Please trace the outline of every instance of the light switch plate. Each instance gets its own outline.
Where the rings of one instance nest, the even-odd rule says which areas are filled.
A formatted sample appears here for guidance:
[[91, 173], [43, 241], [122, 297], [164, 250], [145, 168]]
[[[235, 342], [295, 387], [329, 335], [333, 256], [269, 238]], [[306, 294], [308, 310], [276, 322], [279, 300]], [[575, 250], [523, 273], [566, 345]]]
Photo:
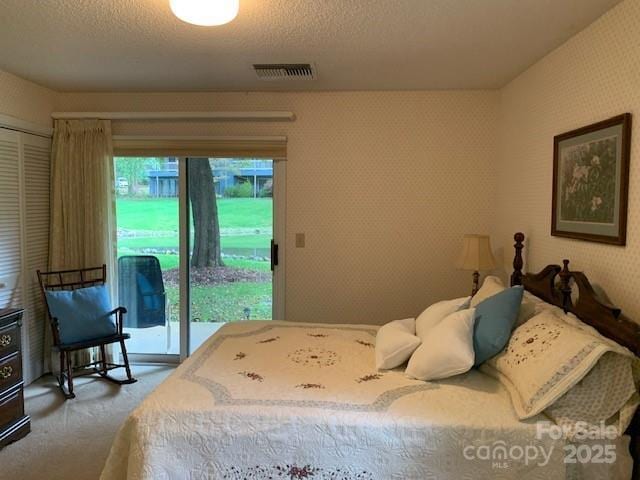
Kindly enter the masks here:
[[295, 244], [296, 248], [304, 248], [306, 242], [305, 233], [296, 233], [295, 238]]

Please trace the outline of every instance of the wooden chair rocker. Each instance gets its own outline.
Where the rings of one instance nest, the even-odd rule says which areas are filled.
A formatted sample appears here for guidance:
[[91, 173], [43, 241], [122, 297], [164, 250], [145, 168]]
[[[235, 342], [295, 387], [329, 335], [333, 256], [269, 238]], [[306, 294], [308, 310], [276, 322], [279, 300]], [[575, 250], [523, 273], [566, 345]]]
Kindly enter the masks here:
[[[106, 264], [101, 267], [59, 271], [43, 272], [38, 270], [37, 274], [42, 294], [44, 298], [53, 335], [53, 348], [59, 352], [60, 370], [57, 380], [65, 399], [75, 398], [73, 383], [74, 371], [81, 371], [77, 375], [97, 374], [109, 381], [119, 385], [135, 383], [136, 379], [132, 377], [124, 340], [131, 338], [129, 334], [123, 332], [123, 319], [126, 309], [122, 307], [112, 308], [106, 283]], [[71, 352], [95, 347], [99, 347], [100, 359], [84, 365], [72, 366]], [[120, 364], [107, 362], [106, 345], [119, 342], [124, 363]], [[113, 377], [107, 373], [116, 368], [125, 368], [127, 379], [121, 380]]]

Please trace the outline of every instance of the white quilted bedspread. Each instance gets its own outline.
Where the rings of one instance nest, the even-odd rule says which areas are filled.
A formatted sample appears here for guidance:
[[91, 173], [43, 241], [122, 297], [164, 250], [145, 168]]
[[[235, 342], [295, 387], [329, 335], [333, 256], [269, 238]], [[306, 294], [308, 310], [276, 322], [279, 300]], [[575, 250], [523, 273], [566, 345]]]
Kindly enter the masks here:
[[[516, 419], [507, 391], [497, 382], [477, 370], [445, 381], [427, 383], [406, 378], [401, 371], [376, 372], [374, 350], [376, 327], [366, 326], [247, 321], [228, 324], [221, 329], [163, 383], [129, 416], [118, 433], [102, 475], [102, 480], [227, 479], [333, 479], [452, 479], [539, 479], [550, 480], [567, 478], [562, 442], [555, 445], [551, 439], [535, 441], [535, 417], [524, 422]], [[463, 454], [465, 446], [493, 445], [494, 441], [512, 445], [557, 446], [547, 467], [512, 460], [498, 466], [490, 460], [467, 460]]]

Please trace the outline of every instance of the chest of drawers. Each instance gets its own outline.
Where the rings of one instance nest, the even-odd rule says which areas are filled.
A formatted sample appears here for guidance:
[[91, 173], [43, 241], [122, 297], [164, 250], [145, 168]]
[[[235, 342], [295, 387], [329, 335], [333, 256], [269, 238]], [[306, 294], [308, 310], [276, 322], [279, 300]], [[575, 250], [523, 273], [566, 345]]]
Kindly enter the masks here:
[[25, 415], [23, 389], [21, 339], [21, 331], [22, 309], [0, 309], [0, 448], [23, 437], [30, 432], [30, 418]]

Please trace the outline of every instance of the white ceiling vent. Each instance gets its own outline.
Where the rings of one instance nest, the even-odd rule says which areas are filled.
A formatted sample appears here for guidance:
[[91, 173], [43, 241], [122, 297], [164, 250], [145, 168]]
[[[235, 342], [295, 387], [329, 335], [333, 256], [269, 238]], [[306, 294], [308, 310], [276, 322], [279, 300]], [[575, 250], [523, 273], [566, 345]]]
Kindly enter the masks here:
[[314, 80], [316, 77], [315, 67], [310, 64], [254, 64], [253, 67], [259, 79], [264, 80]]

